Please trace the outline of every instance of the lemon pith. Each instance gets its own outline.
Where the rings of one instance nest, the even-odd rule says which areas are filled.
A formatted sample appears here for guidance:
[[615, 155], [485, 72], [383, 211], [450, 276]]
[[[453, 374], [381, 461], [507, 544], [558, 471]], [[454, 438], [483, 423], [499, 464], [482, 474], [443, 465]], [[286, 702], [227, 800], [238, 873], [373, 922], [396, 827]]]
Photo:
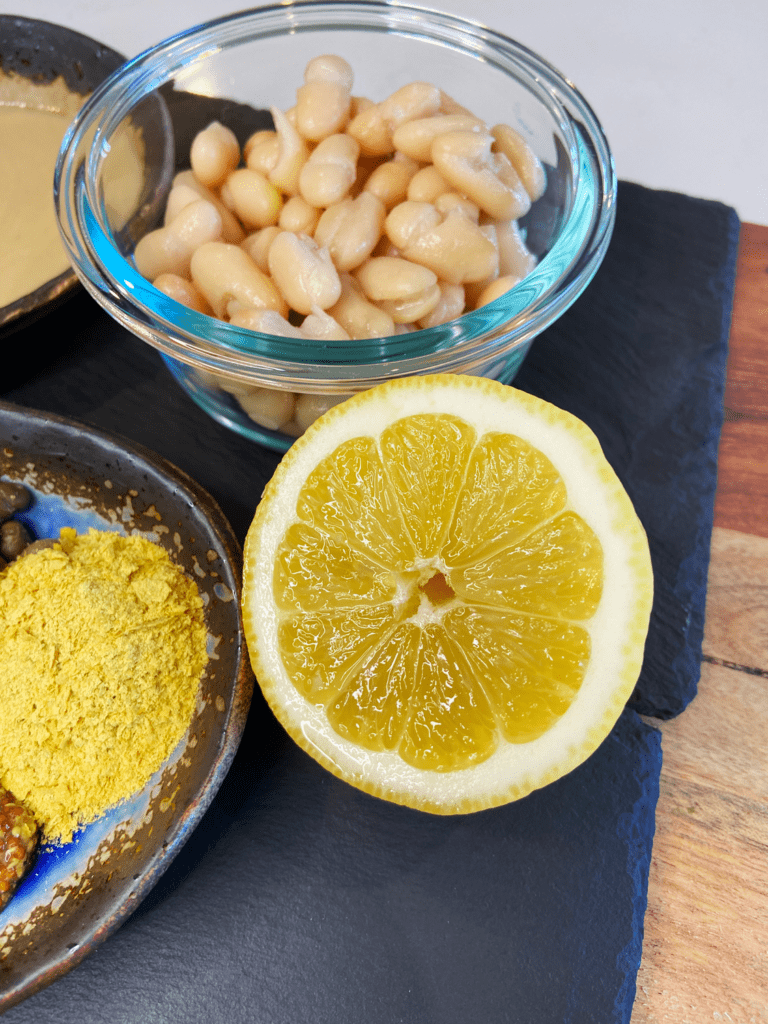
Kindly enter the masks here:
[[326, 767], [369, 792], [437, 812], [469, 810], [515, 798], [571, 769], [599, 745], [620, 712], [638, 675], [650, 603], [651, 579], [646, 540], [627, 498], [587, 428], [562, 411], [505, 386], [479, 378], [429, 377], [389, 383], [335, 408], [288, 453], [264, 495], [246, 542], [245, 632], [258, 678], [273, 709], [294, 738]]

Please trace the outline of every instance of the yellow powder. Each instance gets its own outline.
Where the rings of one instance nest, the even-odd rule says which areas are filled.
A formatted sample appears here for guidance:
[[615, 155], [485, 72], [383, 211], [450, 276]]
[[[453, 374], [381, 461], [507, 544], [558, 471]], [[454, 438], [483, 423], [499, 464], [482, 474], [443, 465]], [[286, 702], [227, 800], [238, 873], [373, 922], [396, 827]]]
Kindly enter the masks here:
[[164, 549], [141, 537], [94, 531], [80, 536], [65, 528], [57, 546], [16, 560], [0, 576], [0, 783], [33, 812], [49, 841], [69, 841], [74, 830], [140, 789], [166, 759], [186, 732], [195, 708], [200, 677], [207, 660], [202, 602], [196, 587], [170, 559]]

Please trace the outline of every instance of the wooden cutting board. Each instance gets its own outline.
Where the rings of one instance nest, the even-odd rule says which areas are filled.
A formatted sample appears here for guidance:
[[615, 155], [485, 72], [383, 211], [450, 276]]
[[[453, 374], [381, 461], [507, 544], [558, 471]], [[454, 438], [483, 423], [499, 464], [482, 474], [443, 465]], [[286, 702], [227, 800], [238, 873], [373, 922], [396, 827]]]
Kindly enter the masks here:
[[663, 759], [641, 965], [631, 1024], [710, 1024], [714, 1021], [748, 1024], [768, 1023], [768, 227], [742, 224], [725, 395], [725, 420], [721, 438], [701, 680], [697, 697], [680, 717], [661, 723]]

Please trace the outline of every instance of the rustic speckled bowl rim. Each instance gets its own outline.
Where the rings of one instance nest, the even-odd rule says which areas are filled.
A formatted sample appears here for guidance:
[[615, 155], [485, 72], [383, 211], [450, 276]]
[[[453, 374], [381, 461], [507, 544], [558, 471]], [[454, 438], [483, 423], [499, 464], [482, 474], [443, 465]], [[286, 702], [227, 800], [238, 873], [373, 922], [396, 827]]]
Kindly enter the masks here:
[[[240, 592], [242, 557], [240, 545], [223, 513], [212, 497], [188, 475], [155, 453], [136, 443], [65, 417], [25, 408], [0, 400], [0, 475], [7, 475], [7, 454], [19, 441], [25, 429], [45, 429], [60, 438], [86, 438], [112, 459], [127, 459], [137, 468], [137, 475], [148, 473], [163, 480], [178, 498], [179, 504], [195, 509], [198, 521], [202, 520], [210, 532], [206, 538], [215, 543], [227, 573], [221, 575], [234, 594], [231, 605], [237, 630], [235, 668], [230, 684], [230, 695], [217, 755], [208, 766], [204, 781], [171, 828], [165, 833], [162, 847], [152, 858], [133, 884], [129, 896], [118, 899], [100, 915], [73, 950], [64, 943], [57, 956], [7, 988], [0, 988], [0, 1013], [45, 987], [75, 967], [121, 925], [158, 881], [199, 823], [228, 772], [241, 740], [250, 705], [254, 682], [242, 631]], [[93, 466], [87, 466], [84, 473], [93, 472]]]

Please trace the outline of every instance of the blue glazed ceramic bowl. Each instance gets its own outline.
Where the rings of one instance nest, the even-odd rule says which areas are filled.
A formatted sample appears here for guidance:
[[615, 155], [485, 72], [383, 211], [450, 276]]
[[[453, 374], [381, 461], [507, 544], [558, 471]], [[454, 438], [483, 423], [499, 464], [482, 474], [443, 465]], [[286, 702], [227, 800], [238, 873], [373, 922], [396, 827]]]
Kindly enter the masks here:
[[[610, 150], [597, 119], [579, 92], [551, 65], [521, 45], [478, 24], [406, 4], [364, 2], [286, 3], [239, 13], [180, 33], [125, 65], [86, 103], [60, 155], [56, 183], [60, 226], [74, 266], [86, 288], [116, 320], [160, 351], [176, 380], [200, 406], [221, 423], [258, 442], [283, 451], [291, 444], [290, 430], [270, 431], [251, 420], [238, 400], [252, 388], [266, 388], [339, 400], [391, 377], [440, 372], [461, 372], [511, 381], [535, 337], [569, 308], [591, 280], [606, 252], [614, 224], [616, 182]], [[161, 294], [138, 275], [131, 257], [138, 235], [158, 222], [176, 165], [184, 166], [189, 150], [189, 127], [247, 109], [292, 106], [308, 60], [322, 52], [346, 55], [356, 72], [354, 94], [380, 99], [412, 79], [431, 80], [491, 125], [503, 120], [518, 128], [547, 169], [547, 190], [521, 221], [528, 247], [539, 258], [535, 269], [514, 288], [490, 304], [436, 328], [356, 342], [306, 342], [247, 331], [187, 309]], [[116, 173], [111, 142], [125, 131], [141, 136], [145, 178], [133, 220], [113, 216]]]
[[254, 681], [242, 636], [239, 598], [241, 565], [239, 544], [214, 500], [187, 476], [156, 455], [140, 447], [66, 419], [0, 402], [0, 476], [25, 485], [32, 493], [31, 507], [18, 515], [36, 538], [57, 537], [64, 526], [86, 534], [89, 528], [140, 533], [161, 544], [197, 584], [203, 599], [211, 658], [201, 681], [197, 708], [186, 737], [142, 790], [78, 831], [69, 844], [41, 846], [30, 871], [0, 914], [0, 1012], [65, 974], [121, 925], [161, 876], [200, 821], [226, 775], [242, 736]]

